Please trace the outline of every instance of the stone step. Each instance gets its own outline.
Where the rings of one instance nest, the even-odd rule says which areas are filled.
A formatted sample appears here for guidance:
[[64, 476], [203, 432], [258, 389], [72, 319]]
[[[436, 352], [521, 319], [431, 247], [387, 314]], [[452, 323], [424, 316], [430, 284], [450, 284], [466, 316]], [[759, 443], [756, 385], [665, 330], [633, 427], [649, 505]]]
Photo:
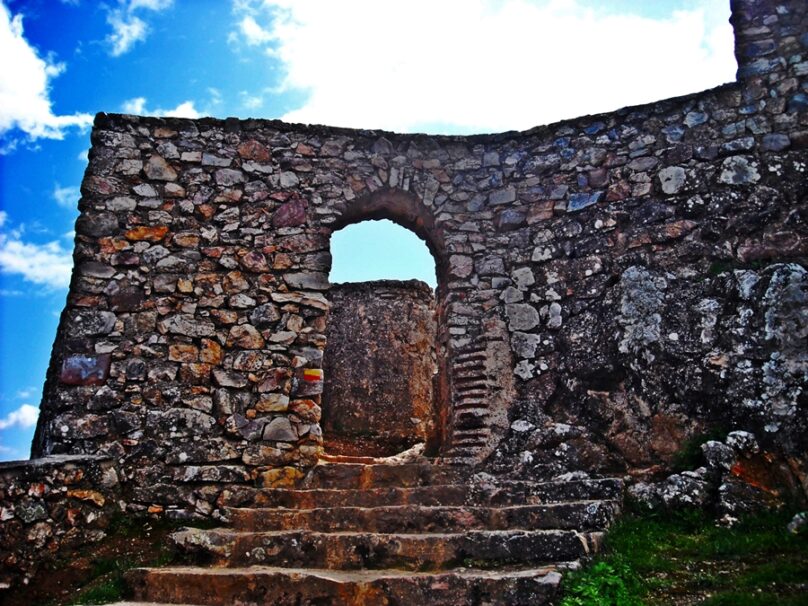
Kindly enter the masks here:
[[537, 606], [549, 603], [557, 596], [561, 576], [554, 567], [520, 568], [496, 571], [469, 569], [433, 573], [386, 570], [341, 571], [308, 569], [289, 569], [266, 567], [220, 569], [180, 568], [136, 569], [128, 573], [127, 579], [137, 599], [148, 599], [175, 604], [192, 603], [207, 606], [262, 606], [268, 604], [276, 606], [379, 606], [402, 605], [459, 606], [484, 604], [488, 606]]
[[547, 529], [563, 529], [596, 530], [606, 528], [619, 509], [617, 501], [570, 501], [572, 502], [535, 505], [524, 505], [498, 508], [484, 507], [460, 507], [404, 505], [372, 508], [352, 507], [324, 508], [298, 510], [253, 508], [232, 508], [227, 511], [231, 526], [237, 530], [267, 531], [274, 530], [308, 530], [322, 532], [359, 531], [386, 533], [458, 532], [469, 530]]
[[170, 537], [179, 550], [196, 558], [202, 563], [233, 567], [257, 565], [289, 567], [310, 567], [340, 570], [393, 568], [411, 570], [437, 570], [468, 566], [487, 568], [517, 564], [531, 565], [580, 559], [596, 550], [602, 534], [560, 530], [527, 530], [471, 531], [457, 533], [397, 534], [382, 534], [366, 532], [325, 533], [308, 531], [292, 531], [250, 532], [221, 529], [208, 530], [189, 528], [174, 532]]
[[452, 506], [505, 506], [539, 504], [576, 500], [609, 500], [618, 499], [622, 496], [623, 482], [617, 478], [540, 482], [519, 481], [477, 482], [467, 485], [447, 485], [421, 486], [405, 488], [396, 487], [361, 489], [261, 489], [244, 486], [235, 486], [223, 492], [218, 503], [220, 507], [281, 507], [297, 509], [309, 509], [335, 507], [381, 507], [395, 505]]
[[425, 464], [406, 464], [390, 465], [386, 464], [322, 463], [312, 468], [301, 482], [299, 488], [319, 488], [356, 489], [392, 487], [407, 487], [463, 483], [469, 479], [473, 472], [463, 468]]

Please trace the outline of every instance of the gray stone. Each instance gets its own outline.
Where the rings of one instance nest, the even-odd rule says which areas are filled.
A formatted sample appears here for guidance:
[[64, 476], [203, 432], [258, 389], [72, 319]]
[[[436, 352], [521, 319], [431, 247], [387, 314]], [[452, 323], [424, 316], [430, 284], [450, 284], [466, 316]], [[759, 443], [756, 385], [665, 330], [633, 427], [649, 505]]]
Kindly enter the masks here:
[[724, 442], [738, 454], [746, 456], [760, 452], [760, 448], [754, 434], [744, 431], [733, 431], [728, 434]]
[[137, 204], [134, 198], [128, 197], [116, 197], [106, 202], [105, 205], [107, 209], [113, 212], [132, 211], [135, 209]]
[[532, 306], [528, 304], [508, 304], [506, 307], [506, 314], [509, 321], [509, 327], [511, 331], [522, 331], [532, 329], [539, 325], [540, 319], [538, 311]]
[[201, 158], [201, 164], [204, 166], [229, 167], [232, 163], [232, 159], [218, 156], [203, 151]]
[[215, 327], [210, 320], [202, 318], [197, 318], [190, 314], [179, 314], [165, 318], [159, 322], [158, 327], [162, 333], [166, 332], [194, 337], [199, 337], [212, 336], [215, 332]]
[[686, 178], [686, 174], [684, 168], [677, 166], [671, 166], [661, 170], [658, 175], [662, 189], [665, 194], [671, 195], [679, 193], [684, 187]]
[[552, 302], [549, 307], [549, 313], [547, 323], [547, 327], [551, 329], [557, 329], [561, 327], [563, 322], [562, 313], [562, 309], [559, 303], [555, 302]]
[[505, 275], [504, 260], [500, 257], [491, 257], [489, 256], [475, 263], [478, 274], [482, 276], [499, 275]]
[[69, 328], [70, 334], [74, 336], [88, 336], [105, 335], [111, 333], [114, 329], [117, 318], [115, 313], [107, 311], [100, 311], [84, 310], [73, 316], [73, 320]]
[[263, 435], [263, 439], [267, 441], [290, 442], [296, 442], [298, 438], [297, 432], [287, 417], [277, 417], [270, 422], [264, 429]]
[[473, 272], [474, 267], [473, 260], [471, 257], [463, 255], [451, 255], [449, 258], [449, 271], [454, 277], [461, 278], [468, 278]]
[[493, 206], [511, 203], [516, 200], [516, 190], [512, 187], [506, 188], [489, 193], [489, 205]]
[[691, 128], [705, 123], [708, 119], [708, 115], [706, 113], [697, 111], [692, 111], [687, 113], [684, 119], [685, 125]]
[[215, 171], [215, 178], [218, 185], [228, 187], [240, 184], [246, 181], [244, 174], [239, 170], [226, 168]]
[[111, 235], [119, 231], [118, 217], [114, 214], [109, 212], [84, 212], [79, 218], [76, 223], [76, 233], [93, 237], [101, 237]]
[[241, 373], [218, 368], [213, 368], [212, 373], [215, 383], [221, 387], [240, 388], [246, 387], [248, 383], [247, 378]]
[[293, 188], [299, 186], [299, 179], [295, 172], [289, 171], [285, 171], [280, 174], [280, 186], [284, 188]]
[[535, 277], [531, 268], [527, 267], [521, 267], [523, 268], [518, 268], [511, 273], [511, 277], [518, 288], [525, 291], [529, 286], [535, 285]]
[[117, 272], [114, 268], [102, 263], [90, 261], [82, 263], [79, 267], [79, 272], [84, 276], [99, 278], [110, 278]]
[[513, 208], [504, 210], [497, 215], [496, 222], [498, 228], [503, 231], [510, 231], [518, 228], [524, 224], [526, 220], [527, 212], [525, 209], [517, 209]]
[[762, 145], [763, 150], [777, 152], [782, 151], [790, 147], [791, 143], [790, 137], [787, 135], [779, 133], [770, 133], [763, 136]]
[[715, 469], [722, 469], [729, 472], [735, 462], [735, 453], [733, 449], [721, 442], [711, 440], [702, 445], [701, 449], [708, 466]]
[[537, 348], [540, 343], [541, 339], [539, 335], [516, 331], [511, 334], [511, 347], [514, 353], [518, 358], [529, 359], [535, 358]]
[[320, 272], [293, 272], [284, 274], [284, 281], [292, 288], [299, 288], [307, 290], [328, 290], [330, 286], [327, 274]]
[[508, 287], [504, 289], [499, 298], [506, 303], [516, 303], [520, 302], [524, 300], [524, 293], [520, 290], [512, 286], [508, 286]]
[[169, 255], [170, 251], [161, 245], [154, 245], [150, 247], [142, 254], [141, 258], [147, 265], [154, 265], [161, 259]]
[[147, 177], [154, 180], [163, 181], [175, 181], [177, 177], [177, 173], [167, 162], [162, 156], [156, 155], [152, 155], [145, 164], [143, 170]]
[[271, 303], [267, 303], [258, 306], [251, 312], [249, 317], [252, 324], [261, 329], [273, 326], [281, 317], [279, 312], [277, 306]]
[[751, 161], [745, 157], [741, 156], [733, 156], [725, 159], [722, 164], [722, 171], [719, 177], [719, 182], [731, 185], [742, 185], [751, 183], [755, 183], [760, 180], [760, 176], [757, 163]]

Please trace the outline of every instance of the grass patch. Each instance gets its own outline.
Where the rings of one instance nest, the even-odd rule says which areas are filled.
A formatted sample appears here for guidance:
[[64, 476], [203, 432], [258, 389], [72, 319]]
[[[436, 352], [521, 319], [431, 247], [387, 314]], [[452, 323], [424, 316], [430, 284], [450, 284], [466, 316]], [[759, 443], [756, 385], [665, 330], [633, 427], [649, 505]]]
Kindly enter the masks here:
[[71, 606], [105, 604], [121, 601], [126, 597], [127, 585], [125, 581], [126, 572], [137, 567], [161, 567], [179, 562], [178, 555], [171, 549], [168, 537], [171, 532], [182, 526], [212, 527], [219, 525], [215, 521], [185, 522], [119, 514], [112, 517], [106, 529], [106, 537], [98, 543], [84, 546], [55, 562], [46, 570], [42, 569], [29, 588], [23, 588], [8, 601], [10, 606]]
[[702, 603], [714, 606], [759, 606], [774, 604], [790, 606], [808, 606], [808, 537], [788, 534], [786, 526], [794, 512], [769, 513], [743, 519], [733, 528], [717, 526], [714, 519], [699, 511], [667, 512], [628, 512], [616, 523], [607, 535], [603, 552], [586, 567], [566, 576], [562, 606], [630, 606]]

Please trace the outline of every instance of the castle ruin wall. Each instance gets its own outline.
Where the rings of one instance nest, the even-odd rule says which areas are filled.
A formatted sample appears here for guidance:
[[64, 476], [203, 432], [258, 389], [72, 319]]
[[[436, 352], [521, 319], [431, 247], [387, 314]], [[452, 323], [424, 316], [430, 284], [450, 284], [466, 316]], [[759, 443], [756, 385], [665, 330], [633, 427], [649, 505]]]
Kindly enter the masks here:
[[122, 480], [144, 488], [210, 482], [250, 482], [275, 468], [313, 465], [321, 454], [322, 432], [312, 405], [322, 406], [322, 373], [330, 300], [330, 233], [363, 219], [390, 218], [424, 238], [436, 258], [438, 371], [435, 398], [441, 457], [460, 463], [486, 464], [512, 473], [521, 468], [627, 470], [665, 464], [687, 437], [713, 426], [753, 430], [764, 444], [784, 450], [800, 469], [806, 449], [806, 259], [808, 248], [808, 8], [803, 0], [732, 2], [739, 81], [697, 94], [516, 132], [473, 136], [433, 136], [298, 125], [266, 120], [153, 118], [108, 114], [97, 115], [76, 228], [73, 277], [55, 343], [32, 454], [106, 454], [123, 463]]

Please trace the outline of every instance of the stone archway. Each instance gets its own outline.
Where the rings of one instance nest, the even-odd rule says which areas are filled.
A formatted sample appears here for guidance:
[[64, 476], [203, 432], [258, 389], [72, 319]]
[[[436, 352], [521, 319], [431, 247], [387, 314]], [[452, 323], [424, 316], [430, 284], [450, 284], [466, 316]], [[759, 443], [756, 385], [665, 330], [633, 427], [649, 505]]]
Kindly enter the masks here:
[[322, 404], [324, 442], [329, 453], [378, 456], [394, 454], [418, 442], [426, 442], [428, 453], [438, 454], [445, 439], [448, 401], [445, 346], [448, 336], [443, 304], [447, 290], [445, 280], [445, 256], [442, 239], [429, 209], [413, 194], [399, 190], [383, 190], [352, 201], [333, 226], [332, 233], [350, 225], [368, 220], [388, 219], [414, 233], [426, 243], [435, 262], [437, 288], [434, 293], [426, 284], [415, 281], [377, 281], [332, 286], [328, 294], [332, 307], [328, 323], [329, 342], [325, 351], [326, 386]]

